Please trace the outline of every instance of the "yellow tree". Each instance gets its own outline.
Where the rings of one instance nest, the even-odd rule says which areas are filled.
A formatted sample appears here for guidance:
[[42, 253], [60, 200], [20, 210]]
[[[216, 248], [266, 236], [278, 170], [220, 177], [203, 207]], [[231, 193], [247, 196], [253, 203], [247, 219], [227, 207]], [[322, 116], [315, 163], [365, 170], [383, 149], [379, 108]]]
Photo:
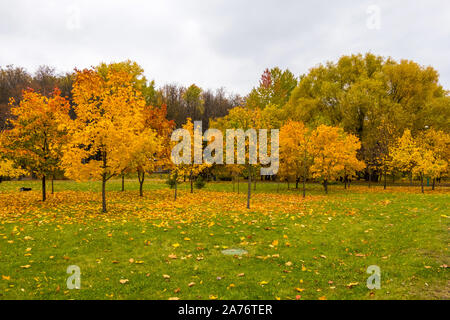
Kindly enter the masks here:
[[392, 166], [397, 170], [401, 172], [409, 174], [410, 185], [412, 185], [413, 174], [413, 170], [418, 164], [417, 162], [420, 157], [420, 151], [414, 139], [411, 134], [410, 130], [406, 129], [401, 137], [397, 139], [396, 143], [390, 148], [390, 153], [392, 157]]
[[301, 178], [303, 184], [303, 197], [305, 197], [306, 180], [309, 175], [309, 171], [312, 161], [309, 151], [310, 147], [310, 133], [309, 131], [302, 122], [288, 121], [280, 130], [280, 176], [289, 179], [290, 177], [294, 177], [296, 182], [296, 188], [298, 188], [298, 184]]
[[423, 153], [419, 157], [418, 168], [415, 170], [421, 178], [422, 190], [423, 192], [423, 176], [426, 176], [432, 179], [432, 190], [435, 190], [435, 181], [448, 171], [450, 155], [450, 135], [442, 131], [438, 131], [433, 129], [430, 129], [423, 132], [418, 138], [417, 144], [420, 152]]
[[313, 163], [311, 167], [311, 172], [314, 178], [319, 179], [323, 184], [325, 192], [328, 193], [328, 183], [336, 179], [345, 175], [353, 175], [355, 171], [360, 170], [365, 165], [356, 159], [356, 153], [360, 146], [359, 140], [355, 137], [350, 135], [346, 135], [342, 129], [337, 127], [332, 127], [324, 125], [320, 125], [311, 133], [310, 146], [309, 151], [313, 157]]
[[11, 112], [13, 116], [10, 122], [12, 128], [3, 133], [1, 139], [1, 145], [6, 157], [12, 161], [15, 168], [22, 168], [29, 174], [33, 174], [42, 179], [42, 200], [46, 201], [46, 177], [53, 174], [58, 170], [62, 153], [62, 147], [67, 137], [67, 132], [65, 126], [69, 119], [69, 112], [70, 106], [68, 101], [63, 97], [58, 89], [54, 90], [50, 97], [46, 97], [30, 89], [23, 92], [23, 97], [19, 105], [14, 105], [14, 101], [10, 100], [12, 105]]
[[16, 167], [13, 161], [8, 159], [0, 159], [0, 184], [2, 180], [2, 177], [15, 178], [19, 177], [22, 175], [26, 174], [26, 171]]
[[92, 68], [77, 72], [72, 92], [76, 119], [69, 122], [68, 126], [70, 130], [70, 140], [64, 152], [63, 163], [67, 176], [77, 180], [93, 179], [102, 181], [102, 211], [106, 213], [106, 182], [112, 177], [122, 173], [130, 158], [130, 143], [142, 137], [141, 133], [144, 125], [143, 116], [145, 101], [141, 93], [133, 84], [133, 74], [120, 70], [110, 70], [105, 77]]
[[143, 197], [143, 186], [145, 179], [145, 174], [154, 172], [158, 165], [158, 156], [161, 152], [162, 147], [161, 140], [153, 129], [146, 128], [136, 136], [136, 138], [129, 142], [129, 159], [124, 159], [125, 161], [122, 167], [133, 169], [137, 172], [139, 184], [139, 195]]
[[[175, 198], [176, 200], [177, 185], [183, 177], [189, 177], [190, 185], [190, 192], [193, 193], [193, 183], [194, 179], [199, 175], [206, 169], [212, 165], [205, 162], [200, 163], [196, 163], [195, 158], [202, 158], [202, 148], [203, 134], [200, 128], [196, 127], [196, 129], [190, 118], [187, 118], [186, 123], [181, 127], [189, 133], [189, 137], [183, 135], [183, 139], [189, 139], [183, 141], [185, 144], [187, 140], [190, 147], [190, 151], [188, 156], [183, 154], [183, 156], [188, 157], [190, 159], [189, 163], [181, 163], [176, 165], [171, 175], [175, 182]], [[200, 141], [200, 145], [196, 146], [195, 140], [194, 133], [199, 136]], [[182, 152], [186, 151], [184, 148]]]
[[[107, 63], [102, 63], [95, 68], [95, 69], [100, 76], [105, 79], [107, 78], [109, 72], [125, 72], [131, 76], [131, 82], [134, 88], [140, 92], [143, 96], [147, 104], [155, 101], [156, 97], [156, 91], [154, 87], [154, 81], [148, 82], [144, 74], [144, 69], [135, 62], [130, 60], [124, 60], [126, 61]], [[136, 168], [132, 167], [124, 166], [122, 171], [120, 175], [122, 179], [122, 191], [126, 190], [125, 189], [125, 184], [124, 182], [125, 174], [129, 173], [134, 172]], [[132, 153], [130, 150], [130, 154]]]
[[361, 147], [361, 143], [359, 139], [355, 135], [349, 134], [345, 134], [342, 148], [339, 156], [343, 166], [343, 170], [341, 176], [343, 179], [345, 188], [347, 188], [347, 185], [354, 176], [357, 171], [361, 171], [366, 168], [366, 164], [362, 161], [358, 160], [357, 155], [358, 151]]
[[[256, 142], [251, 137], [250, 131], [255, 130], [255, 136], [256, 134], [256, 130], [262, 128], [262, 124], [261, 109], [254, 109], [254, 110], [242, 107], [236, 107], [228, 111], [228, 115], [222, 118], [217, 119], [211, 123], [210, 127], [216, 128], [224, 132], [228, 129], [242, 130], [245, 141], [238, 142], [239, 139], [235, 136], [232, 141], [228, 141], [228, 133], [227, 136], [227, 146], [232, 143], [234, 155], [236, 159], [236, 152], [241, 146], [244, 150], [244, 164], [239, 164], [235, 171], [241, 172], [246, 169], [248, 176], [247, 204], [247, 208], [250, 208], [251, 188], [251, 183], [252, 175], [254, 176], [256, 182], [256, 174], [258, 166], [256, 159], [253, 158], [256, 153], [257, 140]], [[255, 152], [251, 152], [252, 149]]]
[[[167, 119], [167, 108], [164, 104], [160, 107], [146, 106], [144, 110], [144, 132], [152, 131], [154, 138], [144, 137], [144, 139], [152, 139], [148, 141], [148, 145], [142, 144], [138, 148], [143, 148], [145, 153], [149, 156], [143, 156], [138, 151], [137, 154], [142, 160], [134, 164], [137, 172], [140, 185], [140, 194], [142, 197], [142, 187], [145, 177], [145, 173], [151, 173], [159, 168], [161, 169], [170, 168], [172, 164], [170, 158], [172, 144], [170, 138], [172, 132], [175, 126], [175, 121]], [[154, 144], [149, 143], [153, 140]]]

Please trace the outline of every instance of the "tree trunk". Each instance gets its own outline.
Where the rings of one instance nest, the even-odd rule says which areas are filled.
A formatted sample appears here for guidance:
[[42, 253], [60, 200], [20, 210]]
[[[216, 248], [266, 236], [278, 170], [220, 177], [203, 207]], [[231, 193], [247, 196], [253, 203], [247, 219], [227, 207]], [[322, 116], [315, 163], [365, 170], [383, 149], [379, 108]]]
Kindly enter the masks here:
[[102, 212], [105, 213], [107, 212], [106, 201], [106, 173], [103, 173], [102, 178]]
[[435, 190], [435, 186], [436, 178], [433, 178], [432, 187], [433, 192]]
[[190, 173], [190, 178], [189, 176], [190, 182], [190, 192], [193, 193], [193, 183], [192, 170]]
[[240, 193], [240, 189], [239, 188], [240, 186], [239, 181], [240, 183], [239, 176], [238, 174], [237, 179], [237, 187], [238, 195]]
[[410, 186], [412, 186], [413, 182], [411, 181], [413, 180], [412, 177], [412, 172], [409, 173]]
[[124, 180], [124, 174], [122, 174], [121, 179], [122, 179], [122, 183], [121, 190], [122, 192], [125, 191]]
[[54, 175], [52, 176], [51, 185], [51, 194], [54, 194]]
[[250, 205], [251, 189], [251, 168], [249, 164], [248, 167], [248, 185], [247, 202], [247, 209], [250, 209]]
[[306, 194], [306, 179], [304, 176], [303, 181], [303, 198], [305, 198]]
[[45, 174], [42, 178], [42, 201], [46, 201], [46, 179]]
[[232, 179], [233, 193], [235, 192], [235, 177], [233, 174]]
[[368, 185], [369, 189], [371, 186], [372, 175], [372, 171], [373, 170], [369, 169], [369, 176]]
[[300, 178], [296, 178], [296, 189], [298, 189], [299, 179]]
[[385, 169], [384, 174], [384, 190], [388, 189], [387, 188], [387, 173]]
[[421, 192], [424, 193], [424, 177], [422, 173], [421, 176]]
[[175, 180], [174, 196], [174, 199], [176, 202], [177, 198], [177, 177]]
[[139, 191], [140, 197], [143, 197], [143, 186], [145, 178], [145, 172], [142, 172], [142, 176], [140, 172], [138, 172], [138, 176], [140, 187]]
[[102, 182], [102, 212], [105, 213], [107, 212], [106, 201], [106, 190], [107, 174], [106, 170], [107, 166], [106, 152], [103, 152], [103, 162], [102, 169], [103, 167]]
[[[257, 181], [256, 177], [256, 173], [255, 173], [254, 180], [254, 191], [256, 191], [256, 185]], [[256, 170], [254, 171], [256, 172]]]
[[323, 183], [324, 189], [326, 194], [328, 194], [328, 181], [326, 180], [325, 179]]
[[345, 176], [344, 179], [344, 189], [347, 189], [347, 176]]

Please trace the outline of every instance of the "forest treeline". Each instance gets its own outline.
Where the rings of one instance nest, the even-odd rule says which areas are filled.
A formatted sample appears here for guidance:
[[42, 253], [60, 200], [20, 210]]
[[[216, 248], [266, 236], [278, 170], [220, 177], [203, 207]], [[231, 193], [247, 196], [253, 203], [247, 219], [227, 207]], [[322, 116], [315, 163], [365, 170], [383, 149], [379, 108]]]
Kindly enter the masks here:
[[[194, 85], [187, 87], [175, 83], [165, 84], [156, 89], [155, 80], [149, 81], [143, 76], [143, 69], [134, 62], [126, 61], [133, 73], [138, 74], [143, 85], [142, 91], [147, 103], [154, 106], [167, 105], [167, 117], [175, 122], [178, 128], [185, 122], [187, 118], [202, 120], [207, 128], [210, 119], [226, 115], [229, 109], [241, 104], [243, 100], [240, 95], [227, 92], [224, 88], [201, 90], [199, 96], [201, 101], [199, 105], [192, 99], [192, 95], [199, 88]], [[0, 68], [0, 131], [6, 128], [7, 119], [11, 117], [9, 100], [13, 98], [18, 104], [22, 98], [22, 91], [30, 88], [46, 96], [50, 95], [56, 87], [60, 89], [62, 96], [66, 97], [73, 106], [72, 90], [76, 72], [58, 73], [54, 67], [44, 65], [39, 66], [35, 72], [31, 73], [24, 68], [18, 66], [8, 65]]]

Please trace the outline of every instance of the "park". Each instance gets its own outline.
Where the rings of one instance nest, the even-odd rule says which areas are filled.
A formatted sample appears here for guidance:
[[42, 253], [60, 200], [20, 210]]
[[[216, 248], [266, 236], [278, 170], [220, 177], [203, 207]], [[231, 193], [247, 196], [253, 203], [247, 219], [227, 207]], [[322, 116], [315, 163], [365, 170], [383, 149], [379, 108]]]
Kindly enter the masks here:
[[[438, 71], [409, 60], [397, 61], [368, 53], [341, 57], [338, 61], [321, 64], [300, 77], [277, 67], [265, 70], [258, 83], [245, 98], [224, 97], [222, 92], [203, 91], [199, 86], [156, 88], [137, 63], [129, 60], [82, 69], [62, 76], [43, 68], [46, 80], [11, 67], [1, 69], [2, 80], [17, 77], [17, 86], [6, 93], [8, 104], [1, 104], [0, 163], [0, 299], [58, 299], [275, 300], [449, 299], [448, 275], [450, 134], [448, 124], [450, 105], [448, 93], [439, 83]], [[220, 132], [233, 132], [232, 138], [224, 140]], [[206, 129], [194, 132], [199, 122]], [[175, 153], [184, 161], [173, 161]]]

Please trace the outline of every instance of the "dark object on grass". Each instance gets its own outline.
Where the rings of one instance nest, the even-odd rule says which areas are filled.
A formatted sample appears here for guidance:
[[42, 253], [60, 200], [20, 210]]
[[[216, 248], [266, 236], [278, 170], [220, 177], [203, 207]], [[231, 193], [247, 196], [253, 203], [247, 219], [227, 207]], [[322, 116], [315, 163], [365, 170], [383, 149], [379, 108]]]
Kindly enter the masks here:
[[20, 187], [20, 190], [21, 192], [30, 191], [33, 189], [31, 188], [22, 187], [21, 189]]

